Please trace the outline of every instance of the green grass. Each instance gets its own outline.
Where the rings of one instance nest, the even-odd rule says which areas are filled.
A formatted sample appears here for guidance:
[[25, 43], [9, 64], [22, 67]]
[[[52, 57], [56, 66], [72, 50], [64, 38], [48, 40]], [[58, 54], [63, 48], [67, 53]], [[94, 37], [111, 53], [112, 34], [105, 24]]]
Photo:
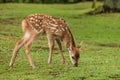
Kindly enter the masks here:
[[[120, 80], [120, 28], [120, 14], [118, 13], [110, 14], [88, 15], [84, 15], [84, 13], [89, 11], [92, 10], [91, 7], [91, 3], [89, 2], [83, 2], [85, 3], [73, 4], [47, 4], [49, 5], [43, 4], [15, 4], [10, 3], [8, 4], [0, 4], [0, 80]], [[47, 63], [48, 53], [49, 49], [47, 44], [47, 40], [46, 36], [42, 36], [40, 37], [32, 44], [31, 49], [31, 54], [34, 61], [36, 65], [36, 69], [32, 70], [32, 69], [29, 65], [29, 63], [25, 53], [24, 48], [21, 49], [17, 57], [14, 65], [15, 67], [14, 69], [10, 70], [8, 66], [15, 44], [21, 37], [23, 34], [20, 26], [21, 24], [21, 20], [26, 16], [35, 13], [40, 13], [52, 15], [56, 17], [60, 17], [64, 18], [67, 22], [75, 38], [77, 44], [81, 41], [84, 41], [81, 52], [81, 57], [79, 61], [79, 66], [77, 67], [73, 67], [70, 61], [68, 51], [63, 47], [64, 54], [66, 59], [69, 64], [65, 67], [61, 62], [61, 58], [56, 49], [55, 50], [54, 49], [52, 66], [50, 68]], [[98, 3], [99, 6], [102, 3]]]

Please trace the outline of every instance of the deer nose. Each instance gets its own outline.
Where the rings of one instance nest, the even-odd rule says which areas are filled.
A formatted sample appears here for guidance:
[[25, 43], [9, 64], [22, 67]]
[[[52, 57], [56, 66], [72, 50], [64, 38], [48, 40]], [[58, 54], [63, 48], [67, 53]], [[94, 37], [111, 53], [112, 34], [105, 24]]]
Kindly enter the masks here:
[[74, 66], [77, 67], [78, 67], [78, 63], [75, 63]]

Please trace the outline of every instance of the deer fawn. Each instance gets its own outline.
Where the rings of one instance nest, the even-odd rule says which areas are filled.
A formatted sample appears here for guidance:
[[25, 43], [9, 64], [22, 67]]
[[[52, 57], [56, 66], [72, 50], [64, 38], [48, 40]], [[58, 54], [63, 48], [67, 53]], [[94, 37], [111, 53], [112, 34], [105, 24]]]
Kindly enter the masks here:
[[73, 65], [76, 66], [78, 65], [78, 60], [80, 56], [79, 52], [79, 48], [82, 46], [80, 44], [77, 48], [73, 37], [73, 36], [64, 19], [60, 18], [56, 18], [48, 15], [40, 14], [33, 14], [26, 17], [26, 18], [22, 20], [22, 29], [25, 34], [24, 35], [17, 43], [14, 49], [13, 53], [9, 66], [12, 68], [16, 57], [18, 52], [20, 48], [24, 45], [26, 50], [26, 54], [29, 60], [30, 64], [33, 67], [31, 68], [35, 68], [35, 66], [30, 54], [30, 46], [33, 41], [41, 34], [46, 34], [48, 39], [49, 50], [49, 54], [48, 63], [51, 64], [52, 58], [52, 53], [54, 46], [54, 41], [56, 41], [58, 45], [62, 59], [63, 64], [67, 63], [66, 62], [64, 56], [62, 52], [62, 47], [61, 42], [64, 41], [67, 48], [69, 52], [70, 58]]

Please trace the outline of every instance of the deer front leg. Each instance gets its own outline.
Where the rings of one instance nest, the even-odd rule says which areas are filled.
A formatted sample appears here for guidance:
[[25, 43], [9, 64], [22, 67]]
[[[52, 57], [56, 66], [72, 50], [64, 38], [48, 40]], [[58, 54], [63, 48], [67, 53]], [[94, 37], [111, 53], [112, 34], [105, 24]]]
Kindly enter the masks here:
[[13, 68], [13, 65], [16, 57], [19, 50], [22, 46], [24, 43], [24, 39], [22, 37], [22, 39], [18, 41], [14, 49], [13, 53], [9, 66], [11, 68]]
[[62, 47], [61, 43], [59, 39], [56, 39], [56, 41], [58, 45], [59, 49], [62, 59], [62, 63], [65, 64], [66, 64], [66, 62], [62, 51]]
[[54, 46], [54, 41], [51, 35], [46, 36], [48, 37], [48, 39], [49, 51], [48, 64], [50, 65], [52, 61], [52, 54]]

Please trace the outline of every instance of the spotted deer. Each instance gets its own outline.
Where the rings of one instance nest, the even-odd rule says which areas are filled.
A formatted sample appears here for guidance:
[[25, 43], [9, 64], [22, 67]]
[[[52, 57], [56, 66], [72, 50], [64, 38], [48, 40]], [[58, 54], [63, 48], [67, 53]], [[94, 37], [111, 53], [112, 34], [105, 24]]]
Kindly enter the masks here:
[[32, 68], [35, 68], [35, 66], [30, 54], [30, 46], [33, 41], [40, 35], [42, 34], [46, 34], [48, 39], [49, 51], [48, 65], [49, 64], [51, 64], [52, 58], [52, 54], [54, 46], [54, 42], [55, 40], [58, 45], [62, 59], [62, 63], [65, 64], [66, 64], [66, 62], [64, 56], [62, 52], [62, 47], [61, 43], [62, 41], [65, 42], [66, 48], [68, 49], [71, 61], [74, 66], [77, 66], [78, 64], [78, 60], [80, 56], [79, 52], [79, 48], [82, 46], [80, 45], [77, 47], [74, 40], [73, 36], [64, 19], [60, 18], [55, 18], [55, 17], [43, 14], [33, 14], [28, 16], [22, 20], [22, 29], [25, 34], [24, 35], [21, 39], [17, 42], [15, 47], [13, 53], [9, 66], [11, 67], [9, 68], [12, 68], [16, 57], [19, 50], [23, 45], [25, 46], [26, 54], [30, 63], [30, 66], [31, 64]]

